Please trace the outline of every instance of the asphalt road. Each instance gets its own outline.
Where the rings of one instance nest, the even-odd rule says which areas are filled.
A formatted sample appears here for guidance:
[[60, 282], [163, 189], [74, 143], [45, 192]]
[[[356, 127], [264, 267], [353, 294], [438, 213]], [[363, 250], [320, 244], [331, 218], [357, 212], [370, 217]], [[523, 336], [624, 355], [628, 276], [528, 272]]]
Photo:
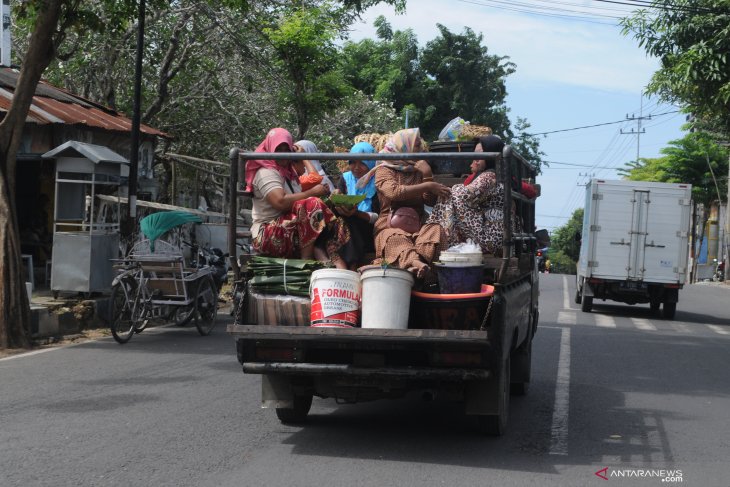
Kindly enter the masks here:
[[[147, 330], [122, 347], [110, 339], [0, 360], [0, 486], [423, 486], [528, 485], [569, 486], [604, 485], [596, 471], [610, 479], [605, 485], [646, 486], [666, 484], [730, 487], [730, 287], [697, 284], [682, 291], [675, 321], [664, 321], [650, 314], [648, 307], [596, 301], [593, 313], [583, 314], [573, 302], [573, 276], [541, 275], [541, 324], [534, 343], [532, 388], [525, 398], [512, 398], [508, 436], [490, 439], [476, 435], [458, 405], [415, 398], [351, 405], [316, 399], [306, 428], [280, 425], [273, 411], [260, 409], [260, 378], [241, 374], [232, 340], [224, 331], [224, 320], [210, 337], [200, 337], [194, 328], [162, 328]], [[682, 471], [668, 482], [654, 476], [660, 469]]]

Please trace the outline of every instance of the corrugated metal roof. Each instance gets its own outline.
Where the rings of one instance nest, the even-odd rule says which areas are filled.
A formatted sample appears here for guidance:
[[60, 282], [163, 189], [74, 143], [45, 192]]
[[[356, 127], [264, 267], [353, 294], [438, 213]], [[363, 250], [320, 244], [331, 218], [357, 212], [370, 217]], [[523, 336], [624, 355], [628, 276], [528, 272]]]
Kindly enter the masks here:
[[75, 141], [68, 141], [41, 156], [45, 159], [79, 154], [97, 164], [101, 162], [128, 164], [129, 162], [123, 157], [107, 147]]
[[[39, 81], [31, 108], [26, 119], [27, 122], [44, 125], [57, 123], [71, 125], [81, 125], [119, 132], [131, 132], [131, 120], [122, 114], [102, 105], [95, 103], [51, 85], [44, 81]], [[0, 112], [5, 112], [9, 110], [19, 73], [16, 69], [5, 67], [0, 67]], [[145, 134], [168, 138], [172, 138], [168, 134], [143, 124], [140, 129]]]

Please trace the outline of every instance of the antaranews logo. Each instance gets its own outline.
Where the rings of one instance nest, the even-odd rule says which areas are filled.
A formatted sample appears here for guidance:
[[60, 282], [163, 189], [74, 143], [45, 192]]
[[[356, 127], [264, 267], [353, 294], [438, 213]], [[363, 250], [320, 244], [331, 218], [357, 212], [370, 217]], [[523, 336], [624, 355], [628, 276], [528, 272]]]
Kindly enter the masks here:
[[649, 479], [653, 478], [658, 479], [665, 483], [679, 483], [683, 482], [683, 474], [681, 470], [663, 469], [621, 469], [605, 467], [593, 473], [598, 477], [604, 480], [614, 479], [629, 478], [633, 479], [640, 478], [644, 478]]

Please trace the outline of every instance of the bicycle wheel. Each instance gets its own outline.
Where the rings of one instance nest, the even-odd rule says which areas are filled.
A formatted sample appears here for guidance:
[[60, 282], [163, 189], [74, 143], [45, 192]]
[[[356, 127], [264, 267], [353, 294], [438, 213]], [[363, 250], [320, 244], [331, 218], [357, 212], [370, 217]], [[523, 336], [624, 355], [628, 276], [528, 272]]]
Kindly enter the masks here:
[[118, 343], [123, 344], [129, 341], [133, 335], [135, 330], [135, 322], [132, 311], [136, 286], [135, 280], [130, 279], [125, 279], [114, 285], [112, 289], [110, 301], [111, 308], [110, 319], [110, 326], [111, 332], [114, 338]]
[[216, 323], [218, 303], [218, 295], [212, 278], [209, 276], [200, 280], [198, 284], [195, 301], [196, 310], [195, 317], [195, 324], [200, 335], [205, 336], [211, 332]]
[[173, 320], [176, 326], [184, 326], [190, 322], [195, 315], [196, 307], [192, 304], [188, 306], [176, 306], [175, 310], [172, 314]]

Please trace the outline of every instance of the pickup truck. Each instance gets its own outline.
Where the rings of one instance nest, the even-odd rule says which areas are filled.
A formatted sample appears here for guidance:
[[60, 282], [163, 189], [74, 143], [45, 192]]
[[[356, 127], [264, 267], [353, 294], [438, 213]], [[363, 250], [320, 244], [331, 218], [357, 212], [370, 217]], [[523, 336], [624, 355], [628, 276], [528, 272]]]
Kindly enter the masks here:
[[[245, 374], [260, 374], [262, 379], [262, 407], [275, 408], [279, 419], [285, 423], [305, 422], [314, 396], [350, 403], [400, 397], [415, 391], [463, 402], [465, 414], [472, 416], [476, 431], [492, 435], [501, 435], [506, 431], [510, 394], [526, 395], [530, 380], [532, 342], [538, 325], [538, 275], [534, 256], [538, 245], [534, 230], [535, 203], [519, 193], [520, 181], [535, 177], [536, 169], [507, 145], [501, 153], [443, 153], [379, 154], [379, 158], [440, 160], [447, 159], [469, 163], [472, 159], [491, 159], [496, 162], [497, 176], [505, 187], [503, 248], [501, 256], [485, 256], [483, 282], [494, 286], [493, 295], [477, 319], [465, 320], [455, 313], [436, 329], [431, 323], [411, 317], [408, 329], [322, 328], [299, 326], [279, 326], [278, 322], [254, 325], [237, 322], [226, 329], [236, 340], [237, 357]], [[368, 158], [369, 154], [259, 154], [233, 150], [231, 154], [231, 215], [236, 215], [238, 170], [248, 159], [309, 158], [322, 160]], [[512, 232], [512, 220], [516, 215], [521, 225], [520, 232]], [[238, 280], [244, 271], [236, 265], [233, 269]], [[235, 242], [231, 242], [231, 254], [235, 256]]]

